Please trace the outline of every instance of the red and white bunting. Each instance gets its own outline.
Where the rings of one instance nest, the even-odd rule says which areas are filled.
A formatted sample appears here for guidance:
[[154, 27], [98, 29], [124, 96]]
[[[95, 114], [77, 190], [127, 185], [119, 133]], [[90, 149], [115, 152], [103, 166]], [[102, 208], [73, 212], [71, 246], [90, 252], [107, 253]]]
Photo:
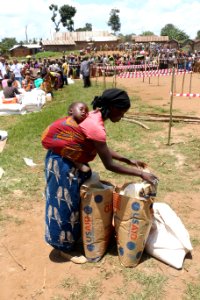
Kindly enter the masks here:
[[[136, 78], [147, 77], [164, 76], [171, 76], [173, 73], [172, 69], [165, 69], [163, 70], [156, 70], [140, 72], [125, 72], [117, 75], [117, 77], [122, 78]], [[174, 73], [176, 75], [183, 75], [185, 73], [191, 73], [191, 71], [179, 70]]]
[[179, 97], [200, 97], [200, 93], [175, 93], [172, 95]]
[[154, 64], [148, 64], [146, 65], [125, 65], [109, 66], [111, 65], [100, 66], [99, 68], [103, 70], [117, 70], [132, 69], [142, 69], [157, 68], [158, 66]]

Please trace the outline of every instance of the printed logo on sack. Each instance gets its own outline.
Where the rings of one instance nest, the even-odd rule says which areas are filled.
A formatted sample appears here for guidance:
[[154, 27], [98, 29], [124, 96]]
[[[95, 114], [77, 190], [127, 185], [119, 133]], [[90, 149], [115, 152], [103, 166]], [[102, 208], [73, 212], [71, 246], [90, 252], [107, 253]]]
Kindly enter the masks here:
[[121, 247], [118, 248], [119, 254], [121, 256], [125, 255], [124, 254], [124, 249]]
[[103, 199], [102, 195], [96, 195], [94, 198], [94, 199], [96, 203], [100, 203], [104, 200]]
[[87, 247], [88, 251], [92, 252], [93, 250], [94, 252], [95, 246], [92, 244], [91, 244], [87, 245]]
[[140, 204], [137, 202], [133, 202], [131, 206], [132, 208], [132, 210], [138, 211], [140, 208]]
[[84, 208], [84, 212], [87, 214], [91, 214], [92, 212], [92, 207], [88, 206], [85, 206]]
[[[90, 244], [89, 245], [92, 243], [93, 239], [92, 222], [92, 218], [91, 214], [92, 212], [92, 208], [89, 206], [85, 206], [84, 209], [84, 211], [86, 215], [84, 217], [84, 222], [85, 236], [86, 244]], [[88, 250], [91, 251], [93, 250]]]
[[138, 237], [139, 224], [139, 220], [137, 218], [136, 220], [138, 213], [134, 213], [133, 216], [133, 218], [131, 222], [130, 233], [130, 240], [136, 240]]
[[140, 258], [142, 255], [142, 251], [139, 251], [136, 255], [136, 259], [140, 259]]
[[134, 250], [136, 248], [136, 244], [132, 242], [128, 242], [126, 246], [129, 250]]

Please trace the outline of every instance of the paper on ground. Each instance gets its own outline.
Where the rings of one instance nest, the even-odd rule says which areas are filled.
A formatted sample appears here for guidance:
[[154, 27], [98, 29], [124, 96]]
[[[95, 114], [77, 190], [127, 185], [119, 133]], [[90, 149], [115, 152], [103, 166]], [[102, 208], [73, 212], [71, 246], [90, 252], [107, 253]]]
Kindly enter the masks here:
[[23, 158], [26, 164], [27, 165], [31, 167], [33, 167], [37, 165], [38, 164], [34, 163], [32, 159], [28, 158]]
[[6, 131], [2, 130], [0, 130], [0, 141], [1, 141], [5, 140], [8, 136], [8, 133]]
[[0, 180], [5, 172], [3, 169], [3, 168], [0, 167]]

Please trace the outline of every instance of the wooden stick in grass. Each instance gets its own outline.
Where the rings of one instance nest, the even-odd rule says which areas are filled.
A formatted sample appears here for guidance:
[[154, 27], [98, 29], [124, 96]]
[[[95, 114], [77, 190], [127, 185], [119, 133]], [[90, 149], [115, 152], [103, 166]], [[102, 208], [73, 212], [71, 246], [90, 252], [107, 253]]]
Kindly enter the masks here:
[[9, 249], [6, 245], [2, 243], [2, 244], [8, 252], [9, 254], [18, 265], [25, 271], [26, 269], [26, 265], [25, 267], [22, 263], [21, 265], [21, 262], [19, 262], [11, 251], [10, 249], [9, 251]]
[[183, 93], [184, 89], [185, 76], [185, 72], [184, 70], [182, 81], [182, 92], [180, 93]]
[[173, 100], [174, 86], [174, 80], [175, 70], [173, 66], [172, 77], [171, 87], [170, 100], [170, 112], [169, 127], [168, 137], [168, 141], [167, 145], [171, 145], [170, 141], [171, 137], [171, 131], [172, 123], [173, 119], [172, 121], [173, 104]]
[[[189, 88], [189, 92], [191, 95], [192, 82], [192, 71], [190, 74], [190, 81]], [[191, 99], [191, 97], [188, 98]]]

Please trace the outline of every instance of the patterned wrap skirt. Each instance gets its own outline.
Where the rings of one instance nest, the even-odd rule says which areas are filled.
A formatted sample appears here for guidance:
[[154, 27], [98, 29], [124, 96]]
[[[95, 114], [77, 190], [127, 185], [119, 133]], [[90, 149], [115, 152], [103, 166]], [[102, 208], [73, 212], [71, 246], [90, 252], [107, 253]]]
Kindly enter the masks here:
[[46, 242], [55, 248], [64, 251], [68, 251], [72, 250], [76, 242], [80, 238], [81, 230], [79, 214], [80, 210], [80, 185], [91, 176], [91, 171], [87, 172], [82, 172], [76, 169], [73, 162], [56, 154], [49, 150], [47, 153], [45, 161], [45, 169], [46, 187], [45, 192], [46, 200], [45, 221], [46, 225], [45, 230], [45, 238]]

